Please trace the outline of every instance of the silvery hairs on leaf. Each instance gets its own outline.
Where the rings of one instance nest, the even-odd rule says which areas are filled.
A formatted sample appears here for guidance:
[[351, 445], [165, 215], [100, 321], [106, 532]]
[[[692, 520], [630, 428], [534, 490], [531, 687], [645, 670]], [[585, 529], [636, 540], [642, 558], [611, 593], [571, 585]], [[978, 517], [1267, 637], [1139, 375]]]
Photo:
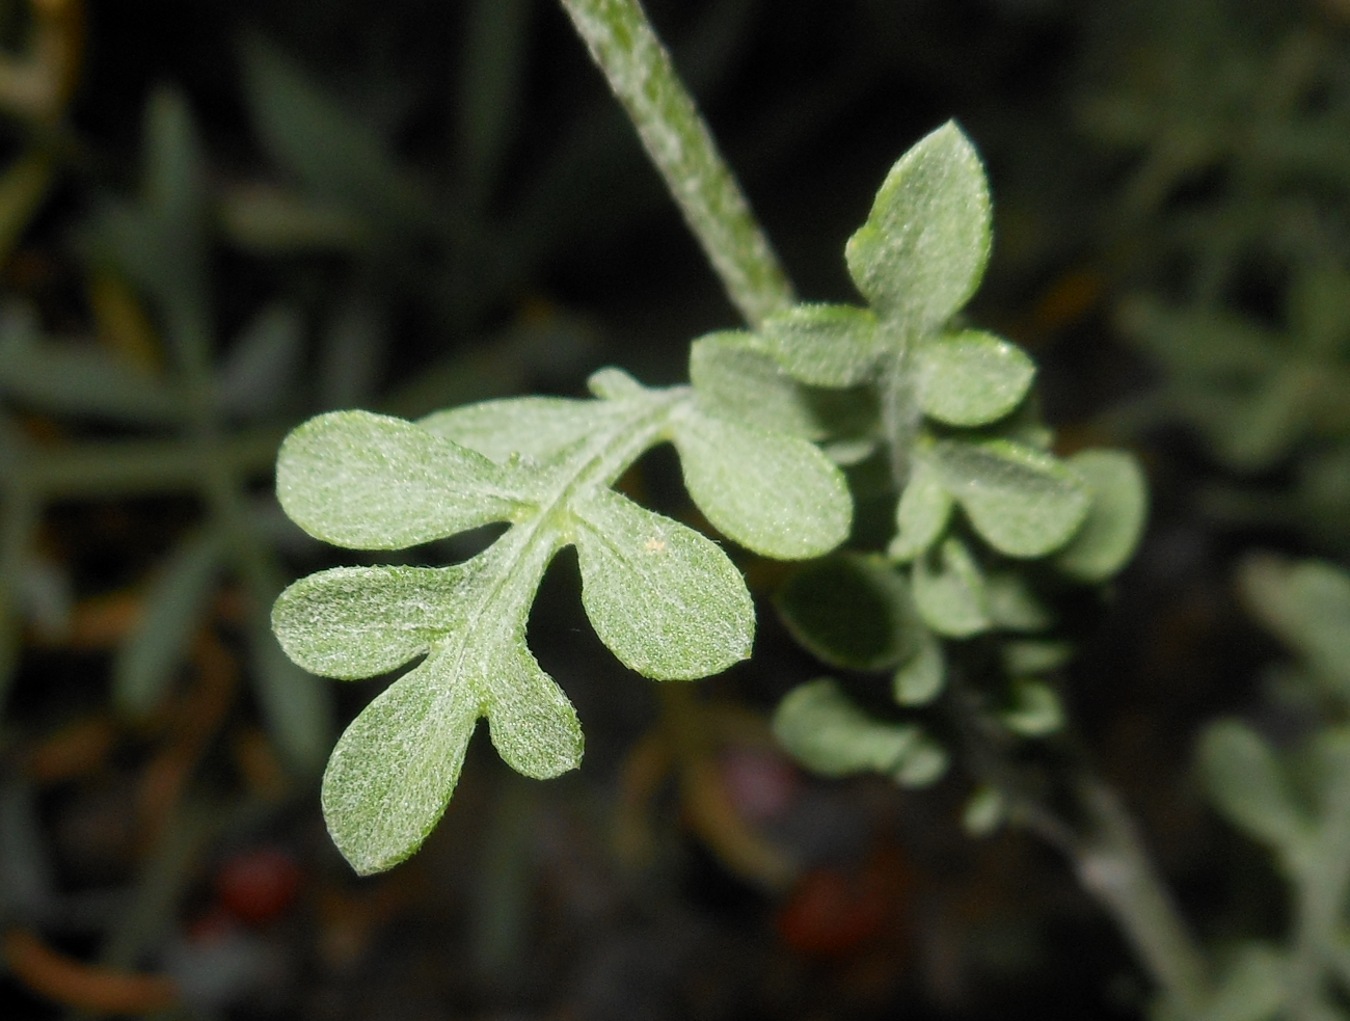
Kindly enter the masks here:
[[525, 635], [530, 606], [550, 560], [566, 545], [577, 547], [584, 609], [604, 644], [630, 669], [658, 680], [688, 680], [718, 672], [749, 655], [754, 633], [753, 607], [742, 577], [717, 543], [675, 520], [640, 507], [610, 487], [648, 447], [669, 440], [680, 454], [687, 486], [703, 514], [726, 536], [764, 556], [802, 558], [822, 555], [843, 540], [851, 524], [851, 502], [839, 470], [805, 438], [729, 420], [697, 386], [650, 390], [614, 369], [593, 376], [594, 400], [529, 397], [485, 402], [435, 414], [417, 423], [359, 411], [324, 414], [298, 427], [284, 442], [278, 459], [277, 492], [285, 512], [311, 534], [342, 547], [395, 550], [500, 521], [510, 526], [488, 549], [463, 563], [442, 567], [339, 567], [301, 579], [284, 592], [273, 609], [274, 628], [288, 656], [313, 672], [348, 680], [379, 675], [421, 660], [368, 706], [338, 740], [323, 779], [322, 803], [334, 841], [359, 873], [387, 869], [415, 852], [442, 814], [456, 784], [470, 737], [480, 717], [488, 720], [492, 742], [507, 763], [528, 777], [548, 778], [578, 766], [582, 753], [582, 733], [572, 704], [529, 652]]

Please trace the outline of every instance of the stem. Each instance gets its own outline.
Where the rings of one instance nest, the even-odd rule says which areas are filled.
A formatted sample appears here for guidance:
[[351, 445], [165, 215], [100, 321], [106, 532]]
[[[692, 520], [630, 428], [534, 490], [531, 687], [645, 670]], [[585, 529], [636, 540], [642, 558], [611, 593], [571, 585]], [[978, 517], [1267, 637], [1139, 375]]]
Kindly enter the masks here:
[[1139, 959], [1159, 987], [1170, 1016], [1195, 1017], [1206, 999], [1208, 984], [1206, 963], [1140, 840], [1133, 823], [1114, 793], [1096, 777], [1083, 777], [1079, 793], [1089, 821], [1089, 831], [1073, 851], [1075, 871], [1082, 885], [1109, 911]]
[[1166, 1008], [1163, 1017], [1197, 1017], [1209, 991], [1207, 964], [1144, 847], [1131, 818], [1110, 787], [1094, 774], [1080, 758], [1078, 767], [1069, 767], [1070, 794], [1079, 822], [1073, 825], [1051, 805], [1046, 786], [1009, 760], [1001, 733], [983, 723], [975, 696], [954, 677], [948, 702], [972, 772], [984, 783], [999, 791], [1008, 806], [1010, 820], [1031, 832], [1068, 858], [1082, 887], [1106, 910], [1159, 990]]
[[652, 28], [638, 0], [560, 0], [635, 127], [645, 147], [731, 299], [748, 323], [757, 327], [769, 315], [786, 309], [795, 302], [792, 287], [693, 101], [674, 70], [671, 59]]

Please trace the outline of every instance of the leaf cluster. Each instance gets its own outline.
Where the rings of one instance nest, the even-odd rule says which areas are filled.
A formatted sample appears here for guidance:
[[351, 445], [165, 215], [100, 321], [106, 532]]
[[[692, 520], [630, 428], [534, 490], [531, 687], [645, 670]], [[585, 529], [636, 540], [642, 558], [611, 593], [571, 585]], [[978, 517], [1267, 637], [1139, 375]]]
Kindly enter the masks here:
[[[971, 144], [956, 126], [949, 123], [919, 142], [896, 163], [881, 186], [867, 220], [849, 240], [845, 252], [849, 273], [867, 305], [801, 305], [726, 343], [768, 357], [796, 380], [811, 387], [848, 388], [875, 412], [864, 421], [848, 422], [846, 458], [877, 462], [888, 472], [894, 494], [893, 533], [883, 553], [852, 552], [805, 566], [779, 593], [777, 603], [794, 635], [824, 662], [847, 669], [891, 673], [893, 702], [905, 709], [933, 704], [946, 690], [952, 642], [992, 640], [1005, 681], [980, 697], [1002, 726], [1022, 734], [1044, 734], [1057, 728], [1061, 713], [1047, 673], [1064, 660], [1065, 647], [1052, 639], [1055, 616], [1048, 597], [1065, 585], [1100, 583], [1122, 567], [1141, 535], [1145, 499], [1141, 471], [1127, 454], [1091, 449], [1063, 459], [1051, 450], [1051, 433], [1037, 420], [1031, 395], [1035, 366], [1023, 351], [1001, 336], [966, 326], [960, 312], [980, 284], [990, 249], [990, 202], [983, 168]], [[776, 717], [779, 736], [807, 765], [831, 774], [876, 770], [911, 784], [941, 776], [943, 759], [932, 736], [912, 719], [883, 726], [850, 704], [834, 680], [819, 680], [787, 696]]]
[[1309, 723], [1297, 738], [1276, 743], [1247, 721], [1225, 719], [1208, 726], [1199, 749], [1199, 768], [1212, 803], [1233, 824], [1270, 851], [1289, 890], [1290, 920], [1285, 939], [1244, 943], [1216, 985], [1206, 1016], [1219, 1021], [1252, 1021], [1285, 1016], [1341, 1017], [1338, 1001], [1350, 990], [1350, 919], [1345, 915], [1350, 876], [1350, 657], [1344, 639], [1350, 626], [1350, 573], [1323, 561], [1288, 562], [1267, 555], [1247, 560], [1241, 575], [1242, 589], [1253, 614], [1294, 652], [1298, 661], [1273, 675], [1277, 697]]

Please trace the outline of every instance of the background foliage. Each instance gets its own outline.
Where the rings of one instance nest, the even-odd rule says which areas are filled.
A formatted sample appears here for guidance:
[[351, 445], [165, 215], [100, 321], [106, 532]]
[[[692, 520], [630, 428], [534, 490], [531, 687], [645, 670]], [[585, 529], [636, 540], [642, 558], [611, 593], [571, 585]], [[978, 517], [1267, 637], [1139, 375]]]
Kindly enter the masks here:
[[[1014, 832], [968, 843], [955, 822], [996, 818], [957, 776], [921, 794], [897, 794], [884, 780], [811, 780], [787, 764], [764, 723], [783, 694], [819, 672], [767, 609], [782, 569], [738, 553], [762, 614], [754, 659], [691, 693], [635, 683], [591, 635], [574, 597], [575, 560], [559, 559], [528, 622], [532, 649], [566, 685], [589, 736], [586, 770], [540, 790], [481, 755], [422, 856], [378, 881], [357, 882], [331, 847], [318, 814], [316, 766], [369, 694], [311, 680], [280, 655], [265, 618], [284, 583], [334, 562], [279, 515], [269, 485], [280, 437], [309, 414], [347, 406], [412, 417], [463, 402], [528, 392], [577, 397], [594, 368], [614, 362], [654, 386], [683, 378], [690, 340], [736, 320], [559, 10], [538, 0], [180, 4], [10, 0], [0, 6], [5, 157], [0, 189], [0, 893], [5, 1005], [35, 1018], [82, 1010], [199, 1016], [758, 1017], [984, 1016], [1013, 1004], [1042, 1016], [1139, 1016], [1147, 997], [1112, 931], [1049, 856]], [[987, 160], [995, 211], [993, 256], [971, 316], [1030, 349], [1059, 454], [1123, 443], [1140, 453], [1155, 494], [1145, 545], [1106, 603], [1065, 608], [1083, 643], [1070, 667], [1046, 664], [1100, 770], [1141, 818], [1154, 856], [1222, 962], [1211, 1017], [1326, 1016], [1344, 994], [1343, 876], [1344, 574], [1350, 481], [1345, 404], [1350, 274], [1350, 15], [1338, 0], [1204, 0], [1088, 5], [1050, 0], [653, 3], [649, 7], [803, 293], [831, 302], [857, 301], [839, 253], [898, 153], [955, 116]], [[677, 518], [693, 513], [659, 452], [624, 478], [619, 489]], [[463, 559], [493, 537], [467, 533], [408, 551], [407, 566]], [[886, 535], [895, 507], [862, 506], [859, 527]], [[1035, 702], [1007, 707], [1029, 731], [1045, 724]]]

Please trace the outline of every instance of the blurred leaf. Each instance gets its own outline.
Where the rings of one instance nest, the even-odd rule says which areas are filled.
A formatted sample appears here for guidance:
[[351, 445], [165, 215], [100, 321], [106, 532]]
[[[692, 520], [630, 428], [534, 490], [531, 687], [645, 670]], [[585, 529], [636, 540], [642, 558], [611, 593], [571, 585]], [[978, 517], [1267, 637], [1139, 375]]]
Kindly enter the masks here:
[[1044, 681], [1032, 678], [1018, 678], [1011, 683], [1011, 702], [999, 713], [999, 718], [1010, 731], [1021, 736], [1033, 738], [1047, 736], [1061, 729], [1064, 722], [1064, 712], [1062, 703], [1056, 691]]
[[910, 475], [897, 505], [896, 520], [897, 533], [888, 547], [888, 555], [899, 561], [910, 561], [933, 546], [944, 531], [950, 518], [954, 503], [952, 495], [943, 483], [940, 471], [929, 461], [919, 457], [912, 465]]
[[206, 618], [206, 612], [222, 568], [223, 539], [217, 532], [189, 536], [167, 557], [151, 587], [145, 592], [138, 626], [119, 647], [113, 666], [113, 697], [120, 710], [134, 716], [144, 716], [159, 706], [178, 669], [187, 661], [190, 646]]
[[1007, 440], [952, 440], [938, 440], [932, 448], [932, 462], [945, 487], [954, 495], [980, 535], [996, 549], [1012, 557], [1037, 557], [1064, 546], [1086, 518], [1092, 501], [1086, 484], [1058, 459], [1027, 446]]
[[965, 638], [989, 629], [992, 625], [986, 601], [985, 582], [981, 571], [965, 545], [952, 536], [916, 561], [913, 574], [913, 596], [920, 616], [936, 633], [953, 638]]
[[297, 309], [279, 304], [268, 307], [254, 317], [235, 340], [216, 377], [216, 397], [220, 410], [229, 416], [252, 421], [276, 412], [288, 402], [294, 403], [303, 356], [302, 322]]
[[40, 411], [95, 417], [119, 422], [149, 425], [175, 424], [182, 421], [187, 411], [182, 397], [163, 381], [104, 349], [85, 342], [42, 340], [30, 313], [10, 308], [0, 314], [0, 394]]
[[435, 206], [423, 190], [403, 173], [393, 159], [385, 139], [346, 110], [301, 68], [271, 43], [253, 35], [242, 44], [245, 91], [256, 127], [270, 155], [316, 197], [338, 207], [371, 216], [385, 230], [401, 227], [422, 229], [435, 218]]
[[924, 629], [917, 635], [916, 650], [902, 661], [892, 678], [892, 695], [898, 705], [910, 707], [926, 705], [935, 700], [943, 691], [946, 678], [946, 665], [941, 643], [932, 633]]
[[854, 553], [844, 553], [815, 561], [795, 571], [774, 595], [775, 605], [796, 640], [825, 663], [846, 668], [870, 670], [890, 668], [914, 654], [921, 630], [905, 580], [880, 558]]
[[903, 766], [918, 744], [922, 732], [916, 724], [886, 723], [877, 721], [858, 708], [833, 680], [821, 679], [797, 687], [784, 698], [775, 713], [773, 728], [778, 741], [802, 764], [821, 775], [837, 777], [866, 772], [877, 772], [891, 776]]
[[1127, 453], [1108, 450], [1088, 450], [1069, 458], [1068, 465], [1086, 484], [1091, 494], [1091, 506], [1083, 525], [1066, 546], [1055, 554], [1054, 563], [1058, 569], [1081, 581], [1092, 582], [1103, 581], [1118, 572], [1133, 554], [1142, 535], [1147, 509], [1146, 483], [1137, 461]]
[[51, 153], [43, 148], [30, 148], [11, 163], [0, 177], [0, 264], [6, 263], [49, 192], [53, 178], [54, 161]]
[[457, 96], [459, 101], [457, 122], [462, 190], [467, 204], [474, 209], [491, 197], [493, 184], [497, 181], [507, 147], [519, 125], [519, 110], [525, 83], [525, 63], [529, 54], [531, 3], [527, 0], [473, 0], [468, 5]]
[[1313, 560], [1289, 562], [1270, 556], [1250, 556], [1240, 566], [1239, 581], [1246, 601], [1262, 623], [1293, 649], [1342, 702], [1350, 704], [1350, 657], [1347, 653], [1346, 635], [1350, 635], [1350, 574], [1329, 563]]
[[1266, 741], [1249, 727], [1235, 720], [1225, 720], [1211, 725], [1202, 736], [1199, 753], [1199, 765], [1210, 797], [1218, 809], [1233, 822], [1263, 842], [1288, 853], [1293, 845], [1307, 840], [1310, 834], [1308, 821], [1297, 804], [1283, 770]]

